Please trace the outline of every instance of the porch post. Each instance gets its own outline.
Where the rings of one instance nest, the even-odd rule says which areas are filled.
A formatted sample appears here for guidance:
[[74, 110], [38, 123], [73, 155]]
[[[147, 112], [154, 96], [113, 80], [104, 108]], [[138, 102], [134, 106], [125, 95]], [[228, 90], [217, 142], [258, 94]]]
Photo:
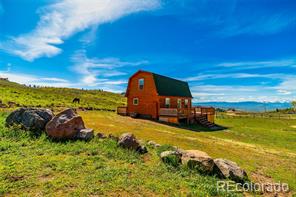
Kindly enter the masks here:
[[187, 124], [191, 123], [190, 122], [191, 106], [191, 100], [190, 98], [188, 103], [187, 110]]

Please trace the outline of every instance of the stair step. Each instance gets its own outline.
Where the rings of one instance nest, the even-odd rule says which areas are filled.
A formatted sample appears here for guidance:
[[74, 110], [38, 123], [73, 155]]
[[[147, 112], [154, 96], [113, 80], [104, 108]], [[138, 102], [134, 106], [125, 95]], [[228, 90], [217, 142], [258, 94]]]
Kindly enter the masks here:
[[195, 118], [198, 123], [203, 126], [208, 128], [212, 128], [217, 127], [214, 123], [209, 122], [206, 116], [200, 116]]

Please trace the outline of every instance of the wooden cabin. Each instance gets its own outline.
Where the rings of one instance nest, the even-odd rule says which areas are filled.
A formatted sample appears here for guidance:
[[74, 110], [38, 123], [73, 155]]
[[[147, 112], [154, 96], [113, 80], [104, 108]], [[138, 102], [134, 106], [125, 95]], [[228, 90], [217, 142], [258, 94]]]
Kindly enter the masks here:
[[118, 114], [129, 115], [135, 117], [139, 117], [158, 120], [161, 121], [173, 123], [178, 123], [182, 122], [193, 123], [197, 117], [203, 116], [207, 121], [214, 122], [214, 108], [192, 107], [192, 95], [187, 82], [182, 81], [175, 79], [150, 72], [140, 70], [129, 78], [127, 89], [125, 96], [127, 97], [127, 107], [119, 107], [117, 110]]

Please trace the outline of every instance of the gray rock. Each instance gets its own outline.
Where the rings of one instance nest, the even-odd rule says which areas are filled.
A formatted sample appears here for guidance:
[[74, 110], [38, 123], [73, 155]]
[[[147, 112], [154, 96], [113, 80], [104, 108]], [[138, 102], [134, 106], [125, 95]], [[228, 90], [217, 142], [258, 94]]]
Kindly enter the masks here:
[[124, 133], [126, 134], [122, 134], [119, 139], [118, 144], [120, 146], [127, 149], [137, 150], [140, 145], [139, 141], [137, 140], [133, 134], [129, 133]]
[[237, 182], [243, 182], [248, 179], [247, 173], [242, 169], [234, 162], [229, 160], [218, 158], [219, 159], [214, 159], [215, 166], [214, 167], [214, 172], [221, 178], [227, 178]]
[[111, 134], [109, 134], [108, 138], [113, 140], [117, 142], [119, 141], [119, 137], [115, 136]]
[[209, 174], [213, 172], [214, 164], [214, 162], [212, 158], [204, 152], [197, 150], [187, 150], [183, 152], [182, 157], [182, 164], [186, 165], [191, 169], [195, 169], [202, 173]]
[[165, 163], [175, 166], [179, 166], [177, 165], [181, 164], [181, 161], [182, 153], [181, 153], [177, 151], [165, 151], [160, 154], [161, 160]]
[[157, 142], [152, 141], [148, 141], [147, 143], [148, 145], [153, 147], [156, 148], [160, 147], [162, 145], [155, 143]]
[[144, 146], [139, 146], [136, 151], [140, 154], [144, 154], [148, 153], [148, 151], [146, 147]]
[[81, 140], [89, 141], [90, 140], [94, 137], [94, 130], [92, 129], [81, 129], [77, 134], [75, 138]]
[[41, 133], [40, 132], [44, 130], [47, 123], [53, 118], [53, 114], [51, 110], [47, 109], [43, 109], [25, 108], [21, 108], [14, 111], [7, 117], [6, 122], [6, 126], [20, 125], [22, 129]]
[[46, 128], [46, 132], [49, 137], [56, 139], [74, 139], [80, 130], [85, 129], [85, 126], [83, 121], [81, 117], [75, 113], [72, 109], [67, 109], [60, 113], [55, 116], [51, 121], [47, 123]]
[[105, 134], [101, 133], [97, 133], [96, 137], [97, 135], [97, 138], [102, 139], [108, 138], [107, 137]]

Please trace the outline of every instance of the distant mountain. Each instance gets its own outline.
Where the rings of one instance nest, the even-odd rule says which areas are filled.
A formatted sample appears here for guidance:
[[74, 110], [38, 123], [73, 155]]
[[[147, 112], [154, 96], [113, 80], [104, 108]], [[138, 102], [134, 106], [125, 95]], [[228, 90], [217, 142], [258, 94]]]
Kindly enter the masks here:
[[237, 110], [247, 111], [252, 112], [257, 112], [272, 111], [278, 109], [283, 109], [290, 108], [292, 107], [290, 103], [286, 102], [265, 102], [267, 103], [259, 102], [255, 102], [252, 101], [248, 102], [207, 102], [195, 103], [192, 105], [199, 106], [213, 106], [211, 107], [226, 109], [233, 108]]

